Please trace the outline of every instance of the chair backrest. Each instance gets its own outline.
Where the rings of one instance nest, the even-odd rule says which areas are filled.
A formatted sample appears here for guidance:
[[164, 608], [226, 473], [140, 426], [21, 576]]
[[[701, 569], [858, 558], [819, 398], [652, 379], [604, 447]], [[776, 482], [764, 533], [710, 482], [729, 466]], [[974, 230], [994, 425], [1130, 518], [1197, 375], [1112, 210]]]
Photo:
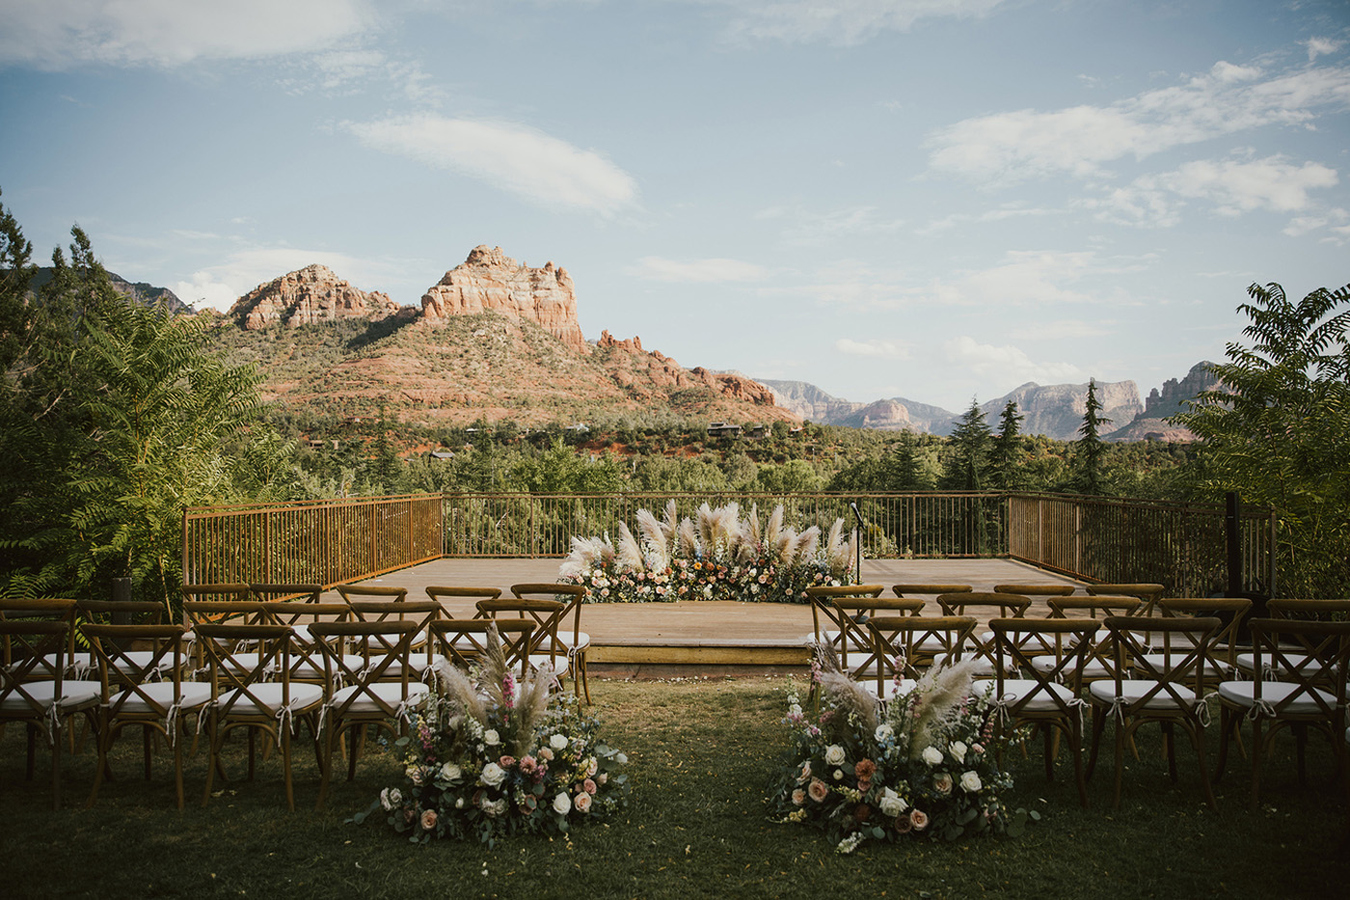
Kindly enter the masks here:
[[[135, 624], [148, 625], [159, 624], [166, 610], [165, 604], [154, 601], [109, 601], [81, 600], [77, 602], [77, 609], [88, 621], [119, 624]], [[141, 621], [131, 622], [116, 622], [117, 618], [135, 618]]]
[[249, 583], [231, 583], [183, 584], [181, 588], [182, 596], [185, 602], [243, 601], [254, 599]]
[[[1059, 714], [1070, 715], [1081, 689], [1083, 667], [1091, 652], [1100, 623], [1084, 619], [1030, 619], [1018, 617], [993, 619], [988, 623], [995, 640], [997, 697], [1003, 698], [1006, 674], [1015, 671], [1018, 677], [1036, 682], [1030, 690], [1019, 692], [1015, 701], [1006, 705], [1007, 712], [1015, 716], [1049, 702]], [[1032, 659], [1054, 658], [1054, 667], [1038, 668]], [[1063, 696], [1053, 685], [1064, 685], [1072, 697]]]
[[[1334, 621], [1258, 618], [1250, 620], [1255, 659], [1253, 691], [1257, 709], [1276, 716], [1289, 717], [1298, 706], [1303, 717], [1334, 721], [1336, 710], [1345, 706], [1350, 652], [1350, 621]], [[1266, 681], [1279, 681], [1293, 686], [1277, 692], [1262, 692]], [[1331, 740], [1342, 740], [1342, 735], [1332, 734]], [[1315, 712], [1307, 713], [1309, 702]]]
[[[184, 626], [178, 625], [130, 625], [86, 623], [79, 627], [88, 640], [98, 665], [103, 701], [114, 718], [120, 715], [128, 703], [141, 704], [155, 717], [167, 719], [182, 698]], [[166, 699], [161, 693], [145, 690], [145, 685], [156, 682], [173, 684], [172, 696]], [[132, 651], [133, 646], [149, 650]]]
[[449, 609], [444, 610], [447, 617], [472, 617], [475, 611], [474, 606], [478, 601], [496, 599], [501, 596], [502, 590], [498, 588], [442, 585], [426, 586], [425, 591], [429, 598], [445, 606], [455, 601], [465, 601], [461, 610]]
[[1077, 596], [1051, 597], [1046, 600], [1050, 611], [1047, 618], [1082, 618], [1101, 619], [1112, 615], [1131, 616], [1136, 614], [1142, 605], [1142, 601], [1135, 597], [1125, 596]]
[[438, 619], [430, 623], [431, 641], [434, 653], [459, 668], [470, 669], [489, 648], [490, 635], [495, 633], [500, 643], [509, 669], [518, 668], [519, 677], [526, 677], [529, 669], [529, 653], [536, 624], [528, 619], [502, 619], [475, 618], [471, 619]]
[[1291, 618], [1330, 620], [1337, 616], [1350, 615], [1350, 599], [1311, 599], [1289, 598], [1272, 598], [1267, 603], [1267, 614], [1269, 618]]
[[1188, 598], [1160, 598], [1157, 605], [1164, 617], [1189, 616], [1213, 616], [1222, 623], [1219, 631], [1213, 637], [1206, 662], [1209, 680], [1222, 680], [1235, 664], [1239, 633], [1245, 626], [1247, 616], [1253, 604], [1249, 598]]
[[1144, 615], [1151, 615], [1157, 603], [1161, 599], [1165, 589], [1165, 585], [1154, 583], [1098, 583], [1089, 585], [1085, 588], [1089, 594], [1096, 595], [1129, 596], [1141, 599], [1144, 608], [1137, 614]]
[[[1122, 685], [1127, 680], [1149, 683], [1147, 689], [1133, 694], [1123, 702], [1125, 715], [1133, 714], [1157, 700], [1172, 701], [1178, 709], [1189, 710], [1193, 705], [1193, 698], [1203, 696], [1209, 644], [1222, 623], [1215, 617], [1172, 617], [1112, 616], [1104, 621], [1113, 648], [1114, 672], [1117, 696], [1122, 695]], [[1186, 688], [1194, 693], [1188, 697]]]
[[[848, 626], [838, 621], [839, 615], [831, 600], [849, 598], [864, 599], [877, 597], [884, 590], [884, 586], [872, 584], [835, 586], [814, 586], [807, 588], [805, 592], [812, 611], [813, 629], [817, 643], [821, 643], [829, 631], [841, 632], [847, 630]], [[840, 633], [832, 642], [836, 650], [841, 649], [836, 645], [844, 639]]]
[[960, 660], [965, 644], [978, 622], [972, 617], [943, 616], [937, 617], [911, 616], [878, 616], [869, 620], [867, 624], [874, 641], [873, 650], [879, 663], [876, 669], [876, 683], [879, 696], [885, 696], [885, 682], [894, 678], [916, 678], [922, 676], [920, 666], [940, 652], [950, 664]]
[[[246, 696], [259, 710], [268, 711], [273, 717], [290, 706], [292, 630], [289, 626], [271, 623], [199, 622], [193, 626], [209, 666], [213, 688], [214, 714], [228, 718], [240, 702]], [[274, 678], [283, 686], [279, 702], [258, 690], [260, 686]]]
[[967, 584], [951, 583], [899, 583], [892, 586], [893, 593], [898, 597], [925, 596], [936, 596], [944, 594], [971, 592], [973, 587]]
[[[818, 615], [818, 621], [825, 623], [824, 631], [818, 627], [815, 633], [817, 644], [830, 646], [838, 656], [841, 670], [856, 678], [861, 674], [870, 672], [879, 664], [875, 652], [875, 640], [866, 623], [875, 616], [920, 615], [926, 602], [919, 598], [884, 598], [870, 594], [859, 596], [838, 595], [823, 599], [812, 598], [813, 618]], [[818, 603], [820, 607], [818, 613], [815, 608]]]
[[324, 588], [321, 584], [285, 583], [253, 583], [249, 585], [250, 593], [258, 600], [269, 601], [294, 600], [298, 602], [313, 603], [319, 603]]
[[245, 625], [265, 624], [271, 621], [264, 602], [255, 600], [220, 599], [218, 600], [196, 600], [184, 601], [183, 606], [184, 615], [195, 632], [198, 625], [208, 623], [218, 624], [225, 623]]
[[1056, 597], [1069, 596], [1075, 592], [1076, 586], [1071, 584], [1055, 583], [1027, 583], [1013, 584], [999, 584], [994, 586], [994, 592], [1001, 593], [1015, 594], [1030, 597]]
[[586, 586], [575, 584], [551, 583], [518, 583], [510, 586], [513, 597], [524, 600], [533, 599], [550, 599], [560, 601], [566, 604], [566, 608], [559, 614], [557, 630], [563, 634], [571, 631], [571, 646], [577, 646], [581, 632], [581, 609], [587, 594]]
[[968, 614], [967, 610], [989, 610], [998, 611], [994, 618], [1011, 618], [1024, 617], [1032, 602], [1028, 596], [1013, 593], [995, 592], [969, 592], [942, 593], [937, 598], [945, 616], [963, 616]]
[[406, 600], [408, 589], [403, 587], [379, 585], [353, 584], [341, 584], [335, 586], [335, 590], [341, 595], [344, 601], [350, 603], [354, 600], [379, 600], [400, 602]]
[[0, 718], [34, 719], [43, 717], [48, 711], [48, 702], [24, 686], [32, 682], [54, 682], [51, 696], [60, 696], [76, 605], [75, 600], [22, 598], [0, 600], [0, 642], [3, 646], [3, 663], [0, 667]]
[[378, 622], [396, 620], [406, 620], [418, 623], [419, 627], [424, 627], [433, 620], [440, 617], [443, 610], [440, 604], [432, 600], [369, 599], [353, 599], [346, 606], [357, 621]]
[[[333, 704], [331, 711], [340, 718], [347, 716], [355, 705], [373, 704], [379, 716], [397, 719], [403, 712], [402, 703], [409, 695], [411, 647], [420, 630], [417, 623], [406, 620], [375, 621], [322, 621], [311, 625], [309, 630], [322, 657], [328, 685], [343, 684], [354, 688]], [[402, 685], [400, 696], [395, 698], [374, 688], [380, 682], [396, 682]], [[350, 662], [348, 650], [357, 650], [362, 662], [359, 666]]]

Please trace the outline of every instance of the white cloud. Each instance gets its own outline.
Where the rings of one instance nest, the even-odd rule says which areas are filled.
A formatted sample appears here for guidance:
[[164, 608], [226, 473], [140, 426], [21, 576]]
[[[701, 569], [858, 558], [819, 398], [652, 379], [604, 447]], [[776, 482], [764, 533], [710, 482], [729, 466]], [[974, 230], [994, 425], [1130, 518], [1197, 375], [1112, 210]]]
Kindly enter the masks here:
[[1309, 62], [1314, 61], [1318, 56], [1331, 54], [1337, 52], [1345, 42], [1326, 38], [1314, 37], [1305, 42], [1308, 49], [1308, 58]]
[[638, 277], [661, 281], [693, 283], [746, 282], [764, 280], [769, 272], [761, 266], [739, 260], [723, 258], [708, 258], [686, 261], [678, 261], [660, 257], [650, 256], [639, 259], [628, 271]]
[[372, 149], [412, 159], [432, 167], [450, 170], [485, 181], [542, 206], [582, 208], [608, 216], [636, 202], [637, 186], [633, 178], [595, 151], [583, 150], [567, 142], [521, 124], [424, 114], [393, 117], [373, 122], [343, 122], [342, 127]]
[[909, 355], [909, 348], [901, 343], [882, 340], [857, 341], [847, 338], [842, 338], [835, 341], [834, 346], [837, 351], [847, 355], [899, 359], [906, 359]]
[[1077, 340], [1102, 337], [1111, 334], [1115, 322], [1073, 320], [1038, 320], [1035, 324], [1013, 330], [1010, 334], [1012, 338], [1023, 340]]
[[375, 16], [367, 0], [210, 0], [203, 2], [173, 0], [0, 0], [0, 65], [21, 64], [56, 70], [87, 64], [178, 66], [198, 60], [267, 58], [328, 49], [374, 25]]
[[1087, 373], [1073, 364], [1060, 362], [1038, 363], [1017, 347], [1009, 345], [999, 346], [981, 344], [971, 337], [964, 335], [945, 342], [943, 349], [946, 360], [978, 377], [1003, 383], [1021, 384], [1030, 381], [1040, 384], [1075, 383], [1086, 379]]
[[977, 214], [969, 214], [955, 213], [934, 221], [916, 230], [917, 234], [926, 235], [935, 234], [958, 227], [970, 224], [982, 224], [1002, 221], [1013, 218], [1036, 217], [1059, 214], [1064, 211], [1049, 208], [1009, 205]]
[[780, 207], [767, 208], [756, 214], [755, 218], [764, 221], [784, 220], [785, 224], [783, 234], [785, 241], [796, 244], [814, 244], [866, 234], [880, 234], [891, 233], [904, 226], [904, 220], [881, 217], [877, 208], [870, 206], [851, 207], [822, 213], [814, 212], [801, 207]]
[[1273, 124], [1311, 126], [1321, 108], [1350, 108], [1350, 67], [1311, 68], [1268, 77], [1262, 69], [1217, 62], [1209, 72], [1180, 85], [1147, 92], [1105, 107], [1086, 105], [1048, 112], [1026, 109], [964, 120], [930, 134], [926, 142], [931, 151], [931, 166], [976, 180], [1015, 181], [1066, 172], [1082, 178], [1099, 174], [1104, 164], [1130, 155], [1140, 159], [1170, 149]]
[[856, 45], [884, 31], [907, 31], [920, 20], [932, 18], [974, 18], [984, 16], [1001, 4], [1004, 0], [831, 0], [759, 0], [749, 3], [729, 3], [736, 13], [728, 29], [732, 39], [769, 39], [792, 43], [805, 43], [821, 40], [844, 46]]

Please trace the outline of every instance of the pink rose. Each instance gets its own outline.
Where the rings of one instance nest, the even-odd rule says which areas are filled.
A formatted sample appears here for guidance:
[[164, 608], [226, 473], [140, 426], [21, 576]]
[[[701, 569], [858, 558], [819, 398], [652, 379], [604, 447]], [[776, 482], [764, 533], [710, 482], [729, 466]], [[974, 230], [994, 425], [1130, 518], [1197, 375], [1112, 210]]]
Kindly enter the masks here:
[[915, 831], [922, 831], [929, 824], [929, 818], [925, 813], [920, 810], [915, 809], [910, 811], [910, 819]]
[[936, 791], [943, 796], [951, 793], [953, 786], [953, 780], [951, 775], [944, 772], [935, 776], [933, 784]]
[[823, 802], [827, 797], [829, 792], [826, 784], [818, 778], [813, 778], [808, 788], [808, 793], [811, 799], [819, 803]]
[[583, 783], [583, 787], [586, 793], [593, 795], [597, 792], [597, 785], [595, 781], [588, 777]]
[[573, 807], [579, 812], [583, 814], [588, 813], [592, 804], [592, 798], [590, 794], [585, 792], [579, 792], [573, 799]]
[[797, 806], [802, 806], [805, 804], [806, 796], [806, 792], [800, 788], [792, 790], [791, 799], [792, 803]]
[[805, 783], [811, 776], [811, 765], [809, 760], [804, 763], [797, 779], [799, 784]]
[[435, 809], [427, 809], [422, 812], [420, 822], [421, 828], [427, 832], [435, 828], [438, 817]]
[[515, 758], [508, 755], [504, 755], [499, 760], [499, 764], [502, 769], [508, 769], [515, 765], [517, 761]]

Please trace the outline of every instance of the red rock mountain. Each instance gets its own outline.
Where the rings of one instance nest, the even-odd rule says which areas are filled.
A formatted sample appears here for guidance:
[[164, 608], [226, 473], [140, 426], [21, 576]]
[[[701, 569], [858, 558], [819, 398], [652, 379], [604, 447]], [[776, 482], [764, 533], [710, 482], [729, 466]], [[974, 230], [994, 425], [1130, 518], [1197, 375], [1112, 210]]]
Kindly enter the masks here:
[[[421, 311], [395, 305], [384, 293], [359, 291], [322, 266], [311, 266], [263, 285], [233, 304], [229, 323], [217, 333], [235, 360], [255, 362], [264, 374], [264, 395], [274, 403], [345, 417], [369, 415], [384, 406], [389, 415], [427, 424], [464, 424], [511, 419], [525, 425], [585, 420], [616, 413], [652, 411], [736, 422], [797, 421], [797, 417], [776, 405], [770, 389], [744, 376], [683, 367], [659, 352], [644, 350], [639, 339], [615, 340], [606, 331], [594, 347], [586, 342], [578, 325], [575, 288], [566, 270], [551, 263], [534, 269], [504, 255], [500, 248], [478, 247], [423, 295]], [[303, 330], [299, 325], [326, 325]]]
[[337, 276], [325, 266], [315, 264], [280, 277], [260, 286], [237, 300], [227, 314], [245, 329], [260, 329], [276, 323], [292, 327], [347, 318], [378, 320], [399, 313], [402, 307], [382, 292], [363, 292]]

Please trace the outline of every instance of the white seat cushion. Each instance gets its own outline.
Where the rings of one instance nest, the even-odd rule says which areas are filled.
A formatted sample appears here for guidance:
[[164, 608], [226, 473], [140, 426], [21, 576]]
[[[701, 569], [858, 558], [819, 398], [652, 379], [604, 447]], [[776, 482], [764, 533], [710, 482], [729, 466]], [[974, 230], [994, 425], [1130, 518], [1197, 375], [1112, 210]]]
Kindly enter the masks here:
[[[1027, 712], [1053, 712], [1061, 709], [1061, 704], [1068, 705], [1076, 699], [1074, 693], [1062, 685], [1051, 682], [1043, 688], [1035, 679], [1005, 679], [1003, 683], [1003, 692], [1001, 696], [992, 695], [991, 700], [1006, 706], [1011, 706], [1034, 693], [1034, 697], [1021, 710]], [[996, 690], [996, 682], [987, 680], [972, 682], [971, 690], [974, 695], [992, 688]]]
[[[985, 657], [976, 655], [968, 650], [963, 653], [960, 661], [973, 663], [974, 669], [971, 674], [975, 676], [991, 676], [995, 674], [995, 662]], [[934, 668], [946, 665], [950, 654], [940, 653], [935, 656], [933, 662]], [[1005, 674], [1016, 672], [1016, 664], [1010, 659], [1005, 658]]]
[[[1226, 681], [1219, 684], [1218, 689], [1221, 700], [1249, 709], [1255, 705], [1255, 681]], [[1297, 691], [1298, 686], [1290, 683], [1266, 680], [1262, 684], [1262, 702], [1274, 705], [1289, 697]], [[1316, 715], [1322, 711], [1316, 700], [1306, 694], [1288, 705], [1283, 711], [1296, 715]], [[1336, 704], [1336, 699], [1332, 693], [1318, 689], [1313, 689], [1333, 709]]]
[[[98, 702], [102, 696], [102, 684], [96, 681], [64, 680], [58, 708], [62, 710], [75, 709]], [[52, 707], [54, 703], [54, 681], [38, 681], [23, 683], [23, 690], [45, 709]], [[8, 712], [20, 712], [31, 710], [31, 705], [25, 698], [16, 692], [10, 692], [0, 702], [0, 710]]]
[[409, 708], [421, 705], [429, 695], [428, 686], [418, 683], [409, 683], [406, 702], [403, 697], [401, 684], [379, 682], [368, 686], [370, 691], [365, 691], [356, 685], [345, 687], [334, 694], [329, 706], [340, 707], [359, 691], [361, 695], [345, 712], [352, 714], [375, 714], [382, 711], [380, 706], [370, 695], [371, 691], [390, 706], [397, 707], [401, 704]]
[[[1106, 664], [1095, 658], [1090, 658], [1084, 662], [1082, 670], [1082, 678], [1086, 680], [1111, 679], [1112, 673]], [[1047, 674], [1053, 671], [1057, 663], [1053, 656], [1039, 656], [1032, 659], [1031, 664], [1034, 669], [1043, 674]], [[1072, 670], [1072, 663], [1066, 669], [1065, 676], [1070, 675]]]
[[[1146, 680], [1126, 680], [1121, 683], [1120, 701], [1128, 704], [1138, 702], [1158, 683]], [[1093, 700], [1104, 703], [1113, 703], [1118, 697], [1114, 680], [1099, 680], [1092, 683], [1088, 689]], [[1143, 708], [1149, 710], [1179, 709], [1176, 699], [1164, 688], [1159, 694], [1149, 699]], [[1195, 706], [1198, 700], [1193, 689], [1180, 685], [1173, 685], [1172, 689], [1181, 697], [1184, 704], [1189, 707]]]
[[[212, 692], [209, 684], [193, 682], [185, 682], [181, 684], [180, 707], [184, 709], [193, 709], [210, 701]], [[166, 708], [173, 704], [174, 684], [170, 681], [149, 683], [141, 686], [140, 692], [146, 695], [155, 703]], [[120, 710], [125, 713], [142, 714], [154, 712], [149, 703], [137, 693], [128, 691], [129, 696], [123, 701]]]
[[[268, 682], [249, 686], [249, 693], [261, 703], [261, 707], [248, 696], [240, 696], [231, 710], [234, 714], [244, 715], [259, 714], [274, 715], [281, 710], [284, 686], [278, 682]], [[292, 682], [290, 686], [290, 706], [292, 710], [304, 710], [318, 705], [324, 698], [324, 689], [318, 685]], [[237, 689], [220, 695], [219, 702], [222, 707], [229, 703], [234, 696], [242, 694], [242, 689]]]
[[580, 652], [586, 650], [590, 645], [591, 639], [588, 633], [584, 632], [577, 632], [574, 639], [573, 631], [569, 631], [564, 634], [561, 630], [557, 635], [559, 644], [569, 652]]
[[[1177, 664], [1184, 662], [1190, 655], [1188, 651], [1174, 648], [1169, 653], [1157, 652], [1145, 654], [1143, 658], [1160, 672], [1165, 671], [1169, 668], [1169, 658], [1175, 660]], [[1228, 664], [1225, 659], [1205, 660], [1205, 672], [1206, 678], [1215, 677], [1226, 677], [1231, 674], [1233, 667]]]
[[[1321, 670], [1322, 664], [1314, 660], [1312, 664], [1307, 664], [1312, 657], [1308, 653], [1292, 651], [1282, 655], [1285, 660], [1299, 667], [1299, 671], [1305, 675], [1310, 675]], [[1236, 668], [1247, 675], [1254, 676], [1255, 672], [1255, 653], [1241, 653], [1236, 656]], [[1272, 674], [1278, 676], [1281, 672], [1273, 672], [1271, 668], [1272, 660], [1269, 654], [1262, 654], [1262, 665], [1268, 676]]]

